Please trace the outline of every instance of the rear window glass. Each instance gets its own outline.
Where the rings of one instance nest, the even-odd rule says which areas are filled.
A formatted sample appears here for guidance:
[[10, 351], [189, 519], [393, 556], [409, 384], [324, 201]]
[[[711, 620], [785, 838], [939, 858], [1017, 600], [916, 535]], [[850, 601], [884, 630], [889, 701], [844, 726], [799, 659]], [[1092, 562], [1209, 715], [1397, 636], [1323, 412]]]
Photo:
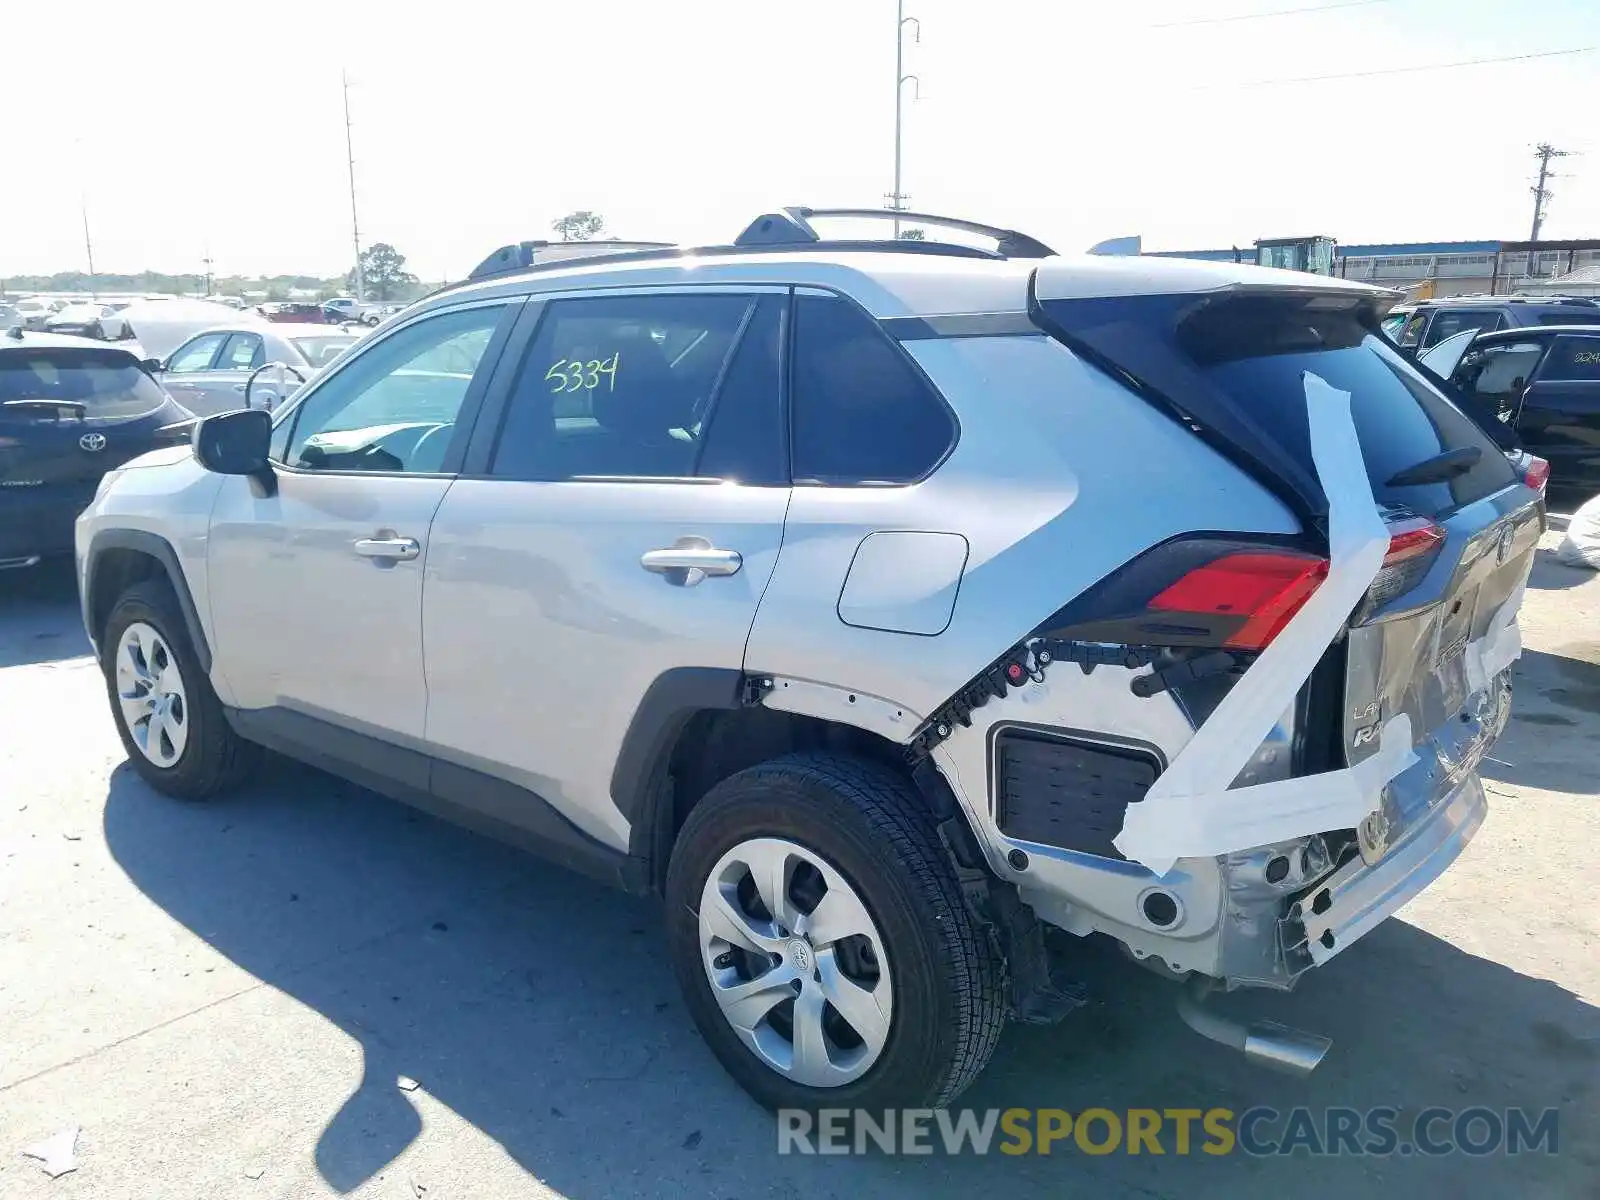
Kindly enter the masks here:
[[1600, 381], [1600, 336], [1592, 338], [1576, 337], [1558, 338], [1545, 364], [1542, 377], [1549, 380], [1570, 381]]
[[352, 336], [324, 335], [323, 336], [299, 337], [291, 339], [295, 347], [311, 367], [320, 368], [331, 362], [358, 339]]
[[4, 406], [12, 405], [7, 419], [39, 419], [39, 408], [14, 402], [41, 401], [83, 405], [85, 418], [130, 418], [150, 413], [165, 403], [166, 395], [126, 351], [39, 347], [0, 353], [0, 413], [6, 413]]
[[[1411, 367], [1383, 338], [1367, 331], [1352, 312], [1300, 308], [1275, 301], [1244, 300], [1203, 310], [1183, 326], [1179, 339], [1206, 376], [1302, 463], [1312, 465], [1302, 375], [1310, 371], [1351, 396], [1352, 413], [1374, 495], [1382, 503], [1404, 505], [1421, 514], [1435, 515], [1488, 495], [1514, 482], [1516, 476], [1504, 456], [1484, 432]], [[1482, 452], [1477, 464], [1449, 481], [1397, 487], [1387, 484], [1395, 474], [1451, 449], [1476, 447]]]
[[1600, 309], [1587, 309], [1579, 305], [1564, 310], [1544, 313], [1539, 316], [1539, 325], [1600, 325]]

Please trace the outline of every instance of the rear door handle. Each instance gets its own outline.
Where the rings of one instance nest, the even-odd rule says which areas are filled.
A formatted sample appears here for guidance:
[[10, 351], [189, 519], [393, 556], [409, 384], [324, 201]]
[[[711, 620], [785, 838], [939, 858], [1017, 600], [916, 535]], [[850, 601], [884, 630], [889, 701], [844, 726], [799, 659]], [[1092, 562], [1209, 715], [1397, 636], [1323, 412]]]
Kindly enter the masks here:
[[693, 586], [708, 576], [729, 576], [737, 573], [742, 567], [742, 555], [734, 550], [714, 548], [706, 539], [698, 537], [679, 538], [673, 547], [647, 551], [641, 556], [640, 563], [644, 569], [667, 577], [668, 581], [681, 586]]
[[371, 559], [389, 561], [409, 561], [417, 558], [421, 550], [419, 541], [414, 538], [397, 536], [382, 530], [377, 537], [357, 539], [352, 546], [357, 555]]

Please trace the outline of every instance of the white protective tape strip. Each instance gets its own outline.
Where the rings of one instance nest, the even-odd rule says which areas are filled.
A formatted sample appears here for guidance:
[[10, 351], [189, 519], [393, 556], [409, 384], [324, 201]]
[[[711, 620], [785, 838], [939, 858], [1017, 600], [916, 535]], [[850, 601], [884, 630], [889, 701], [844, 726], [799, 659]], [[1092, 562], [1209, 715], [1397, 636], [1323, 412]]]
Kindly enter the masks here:
[[1486, 689], [1492, 679], [1522, 655], [1522, 647], [1517, 617], [1522, 602], [1527, 581], [1525, 576], [1513, 592], [1495, 613], [1482, 637], [1468, 644], [1464, 650], [1464, 666], [1469, 694]]
[[1307, 371], [1304, 381], [1313, 462], [1329, 505], [1330, 568], [1325, 582], [1253, 663], [1140, 801], [1128, 806], [1115, 845], [1122, 854], [1164, 876], [1181, 857], [1209, 857], [1324, 830], [1355, 827], [1378, 806], [1384, 785], [1415, 761], [1409, 719], [1400, 713], [1381, 726], [1379, 750], [1357, 766], [1316, 776], [1229, 789], [1241, 770], [1295, 696], [1374, 580], [1388, 551], [1390, 535], [1374, 500], [1350, 410], [1350, 395]]

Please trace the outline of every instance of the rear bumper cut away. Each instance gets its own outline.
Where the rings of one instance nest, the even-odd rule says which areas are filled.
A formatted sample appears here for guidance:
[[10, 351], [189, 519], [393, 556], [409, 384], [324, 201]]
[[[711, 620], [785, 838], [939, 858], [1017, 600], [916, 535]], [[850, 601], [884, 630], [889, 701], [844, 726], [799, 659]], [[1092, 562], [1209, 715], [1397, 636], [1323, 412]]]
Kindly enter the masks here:
[[1483, 823], [1488, 809], [1486, 794], [1478, 775], [1468, 774], [1422, 822], [1404, 831], [1378, 862], [1370, 865], [1358, 856], [1299, 899], [1283, 922], [1290, 959], [1306, 954], [1313, 965], [1322, 965], [1359, 939], [1432, 883], [1453, 863]]

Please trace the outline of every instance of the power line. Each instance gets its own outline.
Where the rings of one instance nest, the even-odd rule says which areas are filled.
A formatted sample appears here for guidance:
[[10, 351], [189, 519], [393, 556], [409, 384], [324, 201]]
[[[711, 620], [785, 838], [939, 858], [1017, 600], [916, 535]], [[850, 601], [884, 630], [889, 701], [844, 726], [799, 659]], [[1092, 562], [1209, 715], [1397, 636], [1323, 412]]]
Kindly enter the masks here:
[[1446, 70], [1476, 66], [1543, 59], [1592, 53], [1598, 47], [1589, 46], [1560, 50], [1459, 61], [1455, 62], [1322, 75], [1252, 81], [1236, 84], [1204, 85], [1186, 90], [1195, 91], [1206, 91], [1275, 86], [1305, 83], [1355, 79]]
[[1164, 29], [1223, 23], [1229, 23], [1324, 12], [1390, 2], [1387, 0], [1343, 0], [1341, 2], [1284, 10], [1277, 10], [1259, 13], [1189, 19], [1152, 25], [1151, 29]]

